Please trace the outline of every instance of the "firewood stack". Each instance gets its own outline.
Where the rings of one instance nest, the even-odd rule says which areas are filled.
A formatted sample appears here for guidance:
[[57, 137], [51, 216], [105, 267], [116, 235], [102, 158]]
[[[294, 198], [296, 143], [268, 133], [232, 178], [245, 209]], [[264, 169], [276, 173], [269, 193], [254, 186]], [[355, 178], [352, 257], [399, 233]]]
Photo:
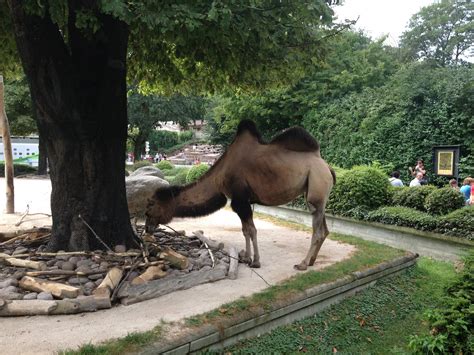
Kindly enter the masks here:
[[[130, 304], [196, 285], [202, 283], [216, 281], [228, 276], [234, 280], [237, 276], [236, 260], [231, 261], [228, 250], [232, 250], [232, 259], [235, 254], [232, 247], [225, 250], [224, 245], [206, 238], [202, 231], [194, 232], [192, 236], [186, 236], [184, 232], [168, 232], [162, 229], [157, 230], [153, 235], [146, 235], [142, 238], [141, 249], [127, 249], [123, 246], [116, 246], [114, 251], [72, 252], [61, 251], [54, 253], [43, 252], [51, 234], [50, 228], [33, 229], [12, 237], [0, 243], [0, 316], [44, 315], [53, 314], [71, 314], [109, 308], [115, 303]], [[144, 227], [138, 227], [138, 235]], [[233, 264], [233, 269], [229, 270], [229, 264]]]

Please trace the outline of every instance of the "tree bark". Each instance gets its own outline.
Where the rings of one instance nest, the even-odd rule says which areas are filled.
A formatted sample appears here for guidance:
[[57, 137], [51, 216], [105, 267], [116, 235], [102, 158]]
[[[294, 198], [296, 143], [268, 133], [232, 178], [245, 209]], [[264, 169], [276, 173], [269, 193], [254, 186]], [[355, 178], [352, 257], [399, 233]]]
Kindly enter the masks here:
[[45, 140], [40, 136], [39, 137], [39, 151], [38, 166], [37, 175], [47, 175], [48, 169], [47, 151], [46, 146]]
[[15, 212], [14, 201], [14, 172], [11, 140], [8, 119], [5, 111], [4, 98], [4, 89], [3, 78], [0, 74], [0, 123], [4, 154], [5, 173], [6, 189], [6, 213], [11, 214]]
[[95, 11], [93, 3], [74, 1], [69, 2], [68, 34], [67, 42], [57, 25], [52, 22], [47, 10], [45, 16], [41, 17], [25, 13], [21, 0], [9, 0], [17, 45], [37, 113], [37, 120], [40, 137], [45, 143], [48, 154], [52, 187], [51, 206], [53, 225], [48, 251], [104, 249], [97, 236], [110, 247], [120, 244], [133, 245], [133, 233], [130, 222], [125, 191], [125, 146], [127, 134], [126, 89], [126, 55], [128, 39], [128, 29], [126, 24], [108, 15], [98, 14], [101, 24], [100, 29], [94, 34], [82, 32], [75, 27], [77, 10], [85, 6], [92, 6], [86, 10]]

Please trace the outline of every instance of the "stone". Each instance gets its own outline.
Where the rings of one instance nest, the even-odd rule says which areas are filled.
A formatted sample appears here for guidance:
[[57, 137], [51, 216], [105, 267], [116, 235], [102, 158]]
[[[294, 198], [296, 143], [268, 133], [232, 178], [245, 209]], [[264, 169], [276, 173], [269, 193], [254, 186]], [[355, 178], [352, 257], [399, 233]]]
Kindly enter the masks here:
[[18, 287], [11, 285], [6, 287], [5, 287], [0, 290], [0, 292], [5, 293], [14, 293], [19, 291]]
[[77, 272], [79, 272], [88, 273], [92, 271], [90, 267], [86, 265], [83, 265], [78, 267], [74, 270]]
[[23, 297], [23, 295], [19, 293], [15, 292], [2, 292], [0, 289], [0, 299], [7, 300], [21, 300]]
[[116, 245], [114, 249], [115, 252], [118, 253], [122, 253], [126, 252], [126, 246], [124, 245]]
[[129, 175], [130, 177], [141, 176], [152, 176], [164, 179], [164, 175], [162, 171], [158, 168], [154, 166], [146, 166], [139, 168], [134, 171]]
[[62, 270], [71, 271], [73, 271], [75, 267], [74, 268], [74, 264], [73, 264], [68, 261], [64, 262], [60, 266]]
[[79, 263], [80, 258], [77, 256], [74, 256], [70, 257], [68, 261], [73, 264], [76, 265], [77, 265], [78, 261]]
[[103, 279], [104, 278], [100, 278], [96, 280], [95, 283], [98, 287], [101, 283], [102, 283]]
[[57, 265], [56, 264], [58, 261], [55, 259], [51, 259], [47, 261], [46, 260], [46, 264], [49, 268], [49, 266]]
[[90, 281], [89, 280], [87, 277], [72, 277], [68, 279], [68, 282], [72, 285], [77, 285], [84, 284]]
[[89, 266], [89, 267], [91, 270], [95, 270], [99, 269], [99, 264], [95, 263], [91, 263]]
[[134, 271], [132, 271], [128, 276], [126, 280], [129, 281], [131, 281], [140, 275], [138, 272]]
[[51, 266], [46, 269], [48, 270], [56, 270], [61, 269], [57, 266]]
[[76, 267], [87, 266], [91, 264], [92, 262], [91, 260], [87, 259], [83, 259], [78, 261], [77, 260]]
[[90, 281], [88, 282], [83, 286], [87, 289], [92, 289], [96, 287], [96, 284], [93, 282]]
[[100, 269], [107, 270], [109, 266], [109, 263], [106, 261], [104, 261], [100, 263]]
[[21, 270], [18, 270], [17, 272], [16, 270], [12, 276], [14, 278], [18, 280], [22, 278], [24, 275], [25, 277], [25, 271]]
[[15, 256], [16, 255], [28, 253], [28, 249], [24, 247], [20, 247], [22, 246], [18, 247], [13, 251], [12, 256]]
[[88, 275], [88, 279], [94, 281], [104, 278], [102, 277], [105, 275], [101, 274], [95, 274], [91, 275]]
[[[61, 260], [66, 261], [68, 260], [70, 256], [68, 255], [57, 255], [56, 258], [57, 260]], [[65, 253], [65, 251], [64, 250], [60, 250], [60, 251], [57, 252], [59, 253]]]
[[156, 176], [144, 175], [139, 175], [137, 176], [132, 176], [126, 177], [126, 192], [129, 211], [131, 216], [144, 216], [149, 198], [151, 198], [157, 188], [169, 186], [169, 183], [165, 180]]
[[30, 292], [32, 293], [28, 293], [23, 296], [23, 300], [33, 300], [37, 299], [38, 293], [34, 292]]
[[65, 261], [63, 260], [56, 260], [54, 264], [54, 265], [59, 267], [61, 268]]
[[37, 299], [40, 300], [52, 300], [54, 299], [51, 293], [49, 292], [41, 292], [37, 295]]
[[0, 289], [3, 289], [9, 286], [18, 286], [18, 280], [16, 278], [10, 277], [12, 278], [8, 278], [2, 281], [0, 281]]

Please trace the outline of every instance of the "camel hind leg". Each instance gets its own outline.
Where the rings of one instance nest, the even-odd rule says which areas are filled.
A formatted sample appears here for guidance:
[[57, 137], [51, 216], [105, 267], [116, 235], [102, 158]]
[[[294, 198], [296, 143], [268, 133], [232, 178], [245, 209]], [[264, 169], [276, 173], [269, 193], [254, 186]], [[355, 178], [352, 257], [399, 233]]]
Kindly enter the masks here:
[[[260, 267], [259, 255], [257, 239], [257, 231], [254, 224], [253, 219], [253, 214], [250, 203], [247, 201], [232, 199], [231, 206], [234, 212], [236, 212], [241, 220], [242, 226], [242, 231], [246, 241], [246, 249], [245, 253], [244, 262], [249, 263], [250, 267], [256, 268]], [[253, 261], [251, 257], [251, 251], [250, 242], [252, 242], [254, 254]]]

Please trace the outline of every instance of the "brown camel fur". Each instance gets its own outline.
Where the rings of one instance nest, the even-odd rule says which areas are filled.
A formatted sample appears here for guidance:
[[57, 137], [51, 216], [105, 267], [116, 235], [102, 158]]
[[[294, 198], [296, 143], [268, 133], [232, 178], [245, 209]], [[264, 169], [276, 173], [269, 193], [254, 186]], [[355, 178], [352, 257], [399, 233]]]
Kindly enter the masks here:
[[[257, 232], [253, 221], [251, 204], [256, 203], [263, 205], [276, 206], [290, 202], [301, 194], [305, 194], [308, 205], [313, 217], [313, 233], [310, 247], [307, 255], [301, 263], [294, 267], [300, 270], [304, 270], [313, 265], [324, 240], [328, 234], [325, 216], [325, 206], [335, 179], [335, 173], [320, 156], [319, 145], [315, 139], [303, 129], [298, 127], [289, 128], [267, 144], [263, 141], [253, 121], [245, 120], [240, 123], [234, 140], [226, 151], [207, 173], [196, 182], [185, 186], [171, 186], [158, 189], [150, 200], [147, 209], [146, 225], [148, 230], [153, 229], [159, 224], [165, 224], [171, 221], [173, 217], [195, 217], [207, 215], [225, 206], [227, 199], [231, 199], [231, 206], [241, 219], [243, 232], [246, 241], [245, 262], [249, 262], [251, 267], [260, 267], [260, 260], [257, 242]], [[254, 253], [252, 262], [251, 255], [251, 241]]]

